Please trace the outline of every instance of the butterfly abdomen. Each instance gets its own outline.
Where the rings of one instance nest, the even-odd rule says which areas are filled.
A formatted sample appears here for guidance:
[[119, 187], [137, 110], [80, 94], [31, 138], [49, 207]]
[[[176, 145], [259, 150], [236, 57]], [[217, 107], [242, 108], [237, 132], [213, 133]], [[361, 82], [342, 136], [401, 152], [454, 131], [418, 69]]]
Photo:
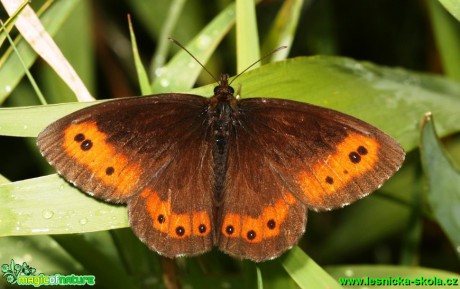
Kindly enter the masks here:
[[[225, 180], [227, 179], [228, 145], [228, 139], [232, 130], [233, 117], [234, 111], [227, 99], [222, 99], [216, 98], [216, 100], [211, 102], [209, 109], [209, 121], [212, 131], [212, 135], [214, 143], [213, 146], [214, 174], [213, 198], [216, 207], [219, 207], [223, 199], [223, 193], [225, 189]], [[227, 97], [234, 98], [231, 94]]]

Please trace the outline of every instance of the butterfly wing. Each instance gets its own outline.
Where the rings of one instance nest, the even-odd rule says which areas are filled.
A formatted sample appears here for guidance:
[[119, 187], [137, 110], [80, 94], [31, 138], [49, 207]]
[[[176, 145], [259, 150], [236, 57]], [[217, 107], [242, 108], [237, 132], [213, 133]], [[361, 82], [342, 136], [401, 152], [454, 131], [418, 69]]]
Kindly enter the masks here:
[[180, 94], [170, 94], [155, 96], [111, 101], [86, 108], [66, 116], [47, 127], [37, 138], [37, 144], [41, 152], [63, 177], [90, 194], [107, 201], [128, 204], [129, 217], [131, 226], [138, 237], [152, 249], [169, 257], [192, 254], [209, 250], [213, 243], [211, 215], [212, 207], [213, 161], [207, 125], [203, 116], [209, 100], [199, 96]]
[[317, 210], [326, 210], [344, 206], [366, 195], [380, 187], [401, 165], [404, 159], [404, 152], [398, 143], [378, 129], [353, 117], [331, 110], [311, 105], [285, 100], [263, 99], [246, 99], [239, 102], [239, 108], [236, 125], [228, 143], [229, 150], [228, 175], [221, 213], [222, 217], [218, 223], [221, 233], [218, 246], [225, 252], [258, 261], [274, 258], [297, 242], [305, 228], [307, 207]]

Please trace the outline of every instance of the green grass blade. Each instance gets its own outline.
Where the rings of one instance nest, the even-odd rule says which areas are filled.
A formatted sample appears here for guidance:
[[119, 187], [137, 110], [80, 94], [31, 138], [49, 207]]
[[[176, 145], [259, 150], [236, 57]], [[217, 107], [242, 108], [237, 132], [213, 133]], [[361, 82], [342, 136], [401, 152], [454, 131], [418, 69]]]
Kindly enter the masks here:
[[[22, 66], [21, 65], [17, 57], [13, 53], [12, 49], [10, 49], [4, 53], [0, 59], [0, 85], [0, 103], [4, 101], [6, 98], [17, 85], [24, 75], [25, 71], [17, 68]], [[70, 0], [66, 1], [58, 1], [41, 15], [40, 19], [43, 24], [46, 31], [51, 35], [55, 35], [66, 18], [70, 16], [72, 12], [75, 8], [79, 1], [75, 0]], [[33, 64], [37, 57], [36, 53], [23, 38], [19, 36], [15, 41], [18, 50], [28, 68]]]
[[139, 83], [139, 86], [141, 90], [142, 95], [147, 95], [152, 94], [152, 90], [151, 89], [150, 84], [147, 73], [143, 64], [141, 60], [137, 46], [137, 43], [134, 31], [132, 25], [131, 18], [128, 14], [128, 21], [130, 34], [134, 59], [134, 63], [135, 65]]
[[[20, 5], [18, 9], [5, 21], [4, 26], [6, 27], [2, 27], [0, 31], [1, 32], [5, 31], [4, 30], [9, 33], [13, 28], [18, 16], [29, 3], [28, 1], [24, 1], [24, 3]], [[8, 35], [4, 33], [0, 33], [0, 48], [6, 39], [6, 35]]]
[[[157, 70], [157, 74], [152, 86], [152, 90], [156, 93], [165, 92], [177, 92], [186, 90], [192, 88], [202, 68], [184, 51], [179, 51], [171, 60], [167, 65]], [[230, 29], [234, 22], [235, 16], [235, 4], [230, 4], [201, 31], [186, 47], [194, 56], [204, 64], [210, 57], [222, 39]]]
[[445, 74], [453, 79], [460, 81], [460, 59], [460, 55], [459, 51], [460, 47], [460, 23], [451, 16], [438, 1], [427, 1], [428, 9], [430, 13], [432, 26], [438, 50], [439, 50]]
[[0, 24], [4, 33], [5, 33], [7, 38], [9, 42], [20, 62], [24, 71], [32, 86], [42, 105], [43, 104], [47, 104], [46, 100], [43, 95], [34, 78], [27, 67], [16, 46], [10, 36], [7, 30], [2, 21], [0, 21]]
[[[237, 72], [241, 72], [260, 58], [260, 51], [255, 8], [255, 1], [237, 0], [236, 3], [236, 13], [237, 19], [236, 23], [237, 65]], [[261, 63], [257, 63], [253, 68], [259, 67]]]
[[126, 208], [122, 206], [117, 206], [98, 201], [79, 191], [57, 175], [48, 176], [0, 185], [0, 202], [2, 206], [0, 213], [0, 219], [3, 223], [0, 227], [0, 236], [12, 236], [46, 234], [66, 234], [114, 229], [128, 226]]
[[271, 56], [271, 62], [278, 61], [286, 59], [292, 46], [300, 17], [304, 4], [304, 0], [288, 0], [283, 2], [282, 6], [276, 17], [275, 21], [270, 29], [269, 33], [262, 46], [262, 52], [267, 53], [276, 48], [282, 46], [287, 46], [287, 48], [276, 53]]
[[95, 275], [96, 285], [100, 285], [102, 288], [125, 289], [133, 289], [140, 288], [131, 278], [125, 270], [120, 265], [120, 264], [102, 252], [101, 246], [96, 246], [80, 235], [57, 235], [52, 238], [81, 264], [88, 272], [88, 274]]
[[[60, 77], [72, 90], [80, 101], [89, 101], [94, 100], [88, 90], [71, 65], [65, 57], [49, 33], [48, 33], [37, 15], [31, 7], [27, 6], [21, 13], [21, 17], [17, 21], [15, 25], [23, 37], [34, 50], [44, 60], [53, 68]], [[4, 2], [5, 9], [11, 13], [13, 13], [19, 6], [14, 1]]]
[[446, 9], [459, 21], [460, 21], [460, 1], [456, 0], [439, 0], [440, 3], [443, 4]]
[[458, 256], [460, 257], [460, 172], [452, 165], [451, 161], [444, 151], [437, 137], [432, 115], [427, 113], [422, 124], [421, 137], [421, 154], [423, 167], [427, 178], [428, 186], [428, 200], [431, 207], [437, 220], [450, 240]]
[[295, 282], [303, 289], [314, 288], [319, 289], [323, 288], [326, 289], [337, 289], [342, 288], [334, 279], [298, 247], [294, 247], [281, 257], [281, 264]]
[[94, 102], [88, 102], [59, 104], [55, 104], [43, 106], [11, 108], [0, 108], [0, 135], [20, 137], [36, 137], [40, 131], [52, 122], [70, 113], [96, 103], [103, 102], [101, 101]]
[[150, 70], [153, 76], [156, 70], [160, 68], [164, 65], [167, 58], [168, 52], [170, 49], [171, 44], [168, 38], [172, 37], [174, 28], [179, 20], [186, 2], [185, 0], [172, 0], [167, 15], [161, 29], [158, 39], [158, 43], [152, 62]]

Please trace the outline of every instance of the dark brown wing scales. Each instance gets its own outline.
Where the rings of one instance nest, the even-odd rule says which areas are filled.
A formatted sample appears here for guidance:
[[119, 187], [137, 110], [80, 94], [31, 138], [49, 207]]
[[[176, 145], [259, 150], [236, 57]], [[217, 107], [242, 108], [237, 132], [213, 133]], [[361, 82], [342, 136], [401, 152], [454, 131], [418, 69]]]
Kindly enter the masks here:
[[[67, 179], [74, 183], [83, 190], [103, 199], [118, 200], [122, 202], [131, 195], [140, 192], [154, 173], [160, 171], [171, 158], [179, 146], [197, 130], [201, 130], [202, 120], [198, 121], [201, 111], [205, 107], [207, 100], [197, 96], [175, 94], [174, 96], [161, 96], [123, 99], [100, 104], [86, 108], [71, 114], [53, 123], [38, 136], [37, 143], [41, 152], [56, 169]], [[184, 136], [181, 131], [188, 132]]]
[[192, 149], [182, 149], [177, 152], [174, 157], [166, 166], [149, 184], [142, 192], [139, 198], [133, 198], [128, 201], [129, 220], [134, 231], [151, 249], [169, 257], [184, 255], [195, 255], [210, 250], [213, 245], [214, 228], [213, 215], [213, 206], [210, 190], [212, 186], [213, 175], [212, 171], [213, 165], [209, 143], [206, 138], [198, 133], [190, 138], [183, 148], [194, 148]]
[[92, 106], [69, 115], [52, 124], [38, 136], [37, 143], [42, 153], [60, 174], [83, 190], [101, 199], [122, 203], [128, 203], [130, 222], [135, 233], [151, 248], [168, 257], [192, 254], [209, 250], [213, 244], [212, 197], [213, 171], [212, 142], [208, 129], [209, 125], [203, 115], [206, 111], [209, 100], [198, 96], [178, 94], [156, 96], [118, 100]]
[[253, 147], [260, 147], [259, 155], [267, 159], [269, 164], [278, 174], [292, 193], [309, 207], [318, 210], [330, 209], [344, 206], [364, 196], [377, 189], [398, 170], [404, 159], [405, 153], [399, 144], [393, 139], [371, 125], [350, 116], [331, 110], [311, 105], [289, 101], [266, 99], [249, 99], [240, 101], [241, 119], [240, 127], [250, 135], [255, 135]]
[[249, 134], [243, 129], [236, 128], [229, 142], [229, 152], [228, 177], [225, 188], [223, 204], [218, 214], [221, 218], [218, 223], [221, 232], [218, 244], [220, 250], [231, 255], [256, 261], [262, 261], [276, 257], [296, 243], [305, 230], [307, 218], [307, 208], [301, 201], [294, 196], [283, 180], [270, 165], [270, 161], [265, 154], [265, 147], [259, 145], [256, 134]]

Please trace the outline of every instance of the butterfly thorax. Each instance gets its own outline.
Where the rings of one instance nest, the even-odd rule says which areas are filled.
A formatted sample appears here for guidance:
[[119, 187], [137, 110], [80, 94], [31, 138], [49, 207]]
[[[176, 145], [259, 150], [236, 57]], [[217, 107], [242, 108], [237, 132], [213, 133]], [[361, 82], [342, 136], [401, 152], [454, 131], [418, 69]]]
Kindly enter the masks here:
[[219, 206], [222, 200], [226, 177], [228, 154], [228, 140], [235, 122], [237, 111], [237, 99], [233, 96], [234, 90], [228, 83], [228, 75], [224, 74], [221, 78], [220, 84], [214, 88], [214, 95], [210, 100], [210, 104], [208, 112], [208, 123], [210, 124], [214, 141], [213, 153], [215, 173], [214, 178], [214, 188], [213, 193], [216, 206]]

